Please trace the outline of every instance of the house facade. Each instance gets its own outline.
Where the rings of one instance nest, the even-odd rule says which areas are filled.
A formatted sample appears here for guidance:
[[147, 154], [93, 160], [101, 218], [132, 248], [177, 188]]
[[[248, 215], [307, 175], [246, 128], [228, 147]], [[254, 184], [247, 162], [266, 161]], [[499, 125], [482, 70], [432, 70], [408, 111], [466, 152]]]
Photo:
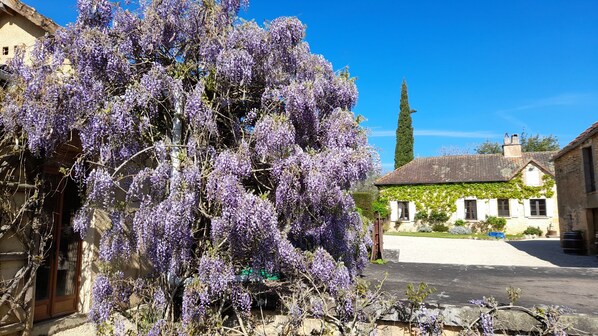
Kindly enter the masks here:
[[596, 122], [555, 155], [554, 162], [558, 194], [560, 202], [558, 206], [559, 216], [559, 224], [561, 232], [574, 231], [582, 231], [584, 249], [587, 254], [598, 254], [598, 241], [598, 196], [596, 178], [598, 170], [598, 122]]
[[558, 215], [556, 191], [554, 180], [554, 166], [550, 159], [557, 152], [535, 152], [523, 153], [517, 134], [510, 137], [506, 134], [502, 154], [491, 154], [448, 156], [418, 158], [379, 179], [375, 183], [380, 190], [380, 195], [383, 199], [388, 200], [391, 211], [390, 228], [401, 231], [414, 231], [418, 229], [417, 213], [443, 212], [449, 216], [449, 224], [461, 219], [470, 223], [480, 222], [491, 216], [505, 218], [507, 223], [505, 230], [509, 233], [522, 233], [528, 226], [538, 227], [545, 233], [549, 230], [558, 230]]

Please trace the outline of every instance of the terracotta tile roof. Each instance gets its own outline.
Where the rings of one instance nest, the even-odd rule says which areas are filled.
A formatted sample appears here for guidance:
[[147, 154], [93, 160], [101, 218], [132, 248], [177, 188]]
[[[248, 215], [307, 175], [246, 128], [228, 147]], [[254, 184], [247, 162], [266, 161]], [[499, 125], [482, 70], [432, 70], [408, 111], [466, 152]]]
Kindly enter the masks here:
[[0, 9], [3, 9], [0, 12], [5, 11], [5, 6], [24, 17], [47, 32], [53, 34], [60, 26], [50, 19], [44, 16], [37, 12], [34, 8], [24, 4], [24, 3], [19, 0], [0, 0]]
[[554, 166], [550, 159], [557, 151], [548, 151], [546, 152], [535, 152], [523, 153], [521, 157], [505, 157], [501, 154], [487, 154], [418, 158], [396, 170], [378, 179], [374, 184], [378, 185], [436, 184], [443, 183], [491, 182], [509, 181], [529, 163], [532, 162], [545, 172], [554, 176]]
[[563, 148], [556, 154], [554, 155], [553, 160], [555, 160], [562, 156], [573, 149], [598, 132], [598, 122], [596, 122], [583, 132]]

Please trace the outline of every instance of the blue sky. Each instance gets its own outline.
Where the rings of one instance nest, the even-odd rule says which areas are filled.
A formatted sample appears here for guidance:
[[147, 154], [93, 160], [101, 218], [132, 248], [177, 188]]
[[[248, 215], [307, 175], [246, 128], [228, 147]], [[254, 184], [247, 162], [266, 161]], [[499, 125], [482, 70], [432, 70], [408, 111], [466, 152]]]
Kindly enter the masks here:
[[[527, 133], [558, 136], [562, 147], [598, 119], [598, 0], [515, 0], [493, 1], [466, 0], [454, 1], [415, 1], [299, 0], [293, 1], [253, 0], [241, 16], [259, 23], [281, 16], [297, 16], [307, 27], [307, 40], [313, 52], [323, 54], [338, 69], [348, 66], [352, 76], [356, 76], [360, 96], [354, 112], [368, 118], [363, 125], [370, 130], [370, 143], [379, 150], [383, 171], [391, 170], [393, 165], [396, 126], [399, 108], [401, 81], [407, 80], [411, 108], [419, 111], [412, 115], [415, 132], [415, 157], [437, 156], [443, 148], [469, 149], [486, 140], [501, 141], [504, 133], [520, 133], [524, 128]], [[63, 26], [76, 18], [76, 0], [23, 0]]]

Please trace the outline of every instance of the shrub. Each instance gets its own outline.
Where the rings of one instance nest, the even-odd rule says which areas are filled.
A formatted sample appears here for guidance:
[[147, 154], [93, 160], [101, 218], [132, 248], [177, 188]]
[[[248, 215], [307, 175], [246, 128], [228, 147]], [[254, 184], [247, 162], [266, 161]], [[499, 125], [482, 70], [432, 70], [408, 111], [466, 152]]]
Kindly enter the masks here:
[[423, 226], [422, 226], [418, 228], [418, 232], [431, 232], [433, 231], [431, 227], [425, 225]]
[[449, 218], [448, 214], [444, 212], [438, 211], [432, 211], [428, 217], [428, 220], [430, 224], [443, 224], [447, 222]]
[[426, 223], [428, 222], [428, 213], [424, 211], [419, 211], [421, 212], [417, 212], [414, 217], [415, 221], [420, 221]]
[[445, 232], [449, 231], [448, 225], [447, 227], [446, 225], [439, 223], [432, 225], [432, 230], [436, 232]]
[[464, 235], [471, 234], [472, 232], [470, 228], [463, 226], [456, 226], [447, 231], [451, 234], [460, 235]]
[[374, 213], [378, 213], [379, 214], [381, 218], [386, 218], [390, 215], [390, 210], [388, 202], [377, 199], [372, 204], [372, 209]]
[[491, 227], [493, 231], [503, 231], [506, 225], [506, 219], [501, 217], [489, 216], [486, 220], [485, 222]]
[[455, 221], [454, 226], [461, 227], [465, 226], [466, 224], [466, 223], [463, 219], [459, 219]]
[[543, 232], [539, 227], [535, 227], [529, 226], [523, 233], [523, 234], [528, 235], [533, 235], [542, 236]]
[[366, 192], [353, 192], [352, 194], [353, 200], [354, 198], [355, 206], [359, 209], [361, 209], [361, 214], [371, 220], [374, 220], [375, 218], [373, 210], [373, 194]]

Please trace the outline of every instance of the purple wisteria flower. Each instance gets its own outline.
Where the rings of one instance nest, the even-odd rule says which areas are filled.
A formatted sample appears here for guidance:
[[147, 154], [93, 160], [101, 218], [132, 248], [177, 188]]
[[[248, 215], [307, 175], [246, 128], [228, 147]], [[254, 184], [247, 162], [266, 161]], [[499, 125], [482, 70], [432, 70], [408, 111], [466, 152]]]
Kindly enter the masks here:
[[[221, 302], [245, 318], [251, 309], [253, 288], [234, 282], [235, 273], [245, 269], [275, 274], [285, 281], [307, 283], [309, 279], [334, 301], [335, 313], [345, 321], [361, 314], [355, 290], [356, 277], [367, 266], [370, 229], [362, 223], [349, 190], [356, 181], [364, 181], [375, 168], [376, 156], [353, 112], [358, 92], [354, 81], [346, 70], [337, 71], [322, 55], [313, 54], [304, 39], [306, 27], [296, 18], [282, 17], [263, 25], [237, 19], [237, 13], [248, 1], [142, 0], [136, 10], [108, 0], [78, 0], [78, 21], [41, 40], [31, 51], [31, 63], [20, 53], [10, 64], [15, 89], [7, 91], [0, 109], [0, 124], [6, 135], [18, 138], [25, 154], [40, 160], [54, 160], [63, 149], [76, 148], [72, 176], [80, 185], [83, 207], [74, 214], [74, 229], [84, 237], [94, 220], [99, 236], [99, 261], [103, 264], [94, 280], [91, 319], [98, 324], [108, 320], [111, 313], [128, 309], [132, 295], [158, 312], [140, 332], [152, 335], [203, 330], [193, 328], [219, 320], [207, 318]], [[296, 316], [328, 314], [328, 301], [312, 300], [291, 310]], [[134, 256], [144, 272], [124, 272], [123, 268], [131, 265]]]

